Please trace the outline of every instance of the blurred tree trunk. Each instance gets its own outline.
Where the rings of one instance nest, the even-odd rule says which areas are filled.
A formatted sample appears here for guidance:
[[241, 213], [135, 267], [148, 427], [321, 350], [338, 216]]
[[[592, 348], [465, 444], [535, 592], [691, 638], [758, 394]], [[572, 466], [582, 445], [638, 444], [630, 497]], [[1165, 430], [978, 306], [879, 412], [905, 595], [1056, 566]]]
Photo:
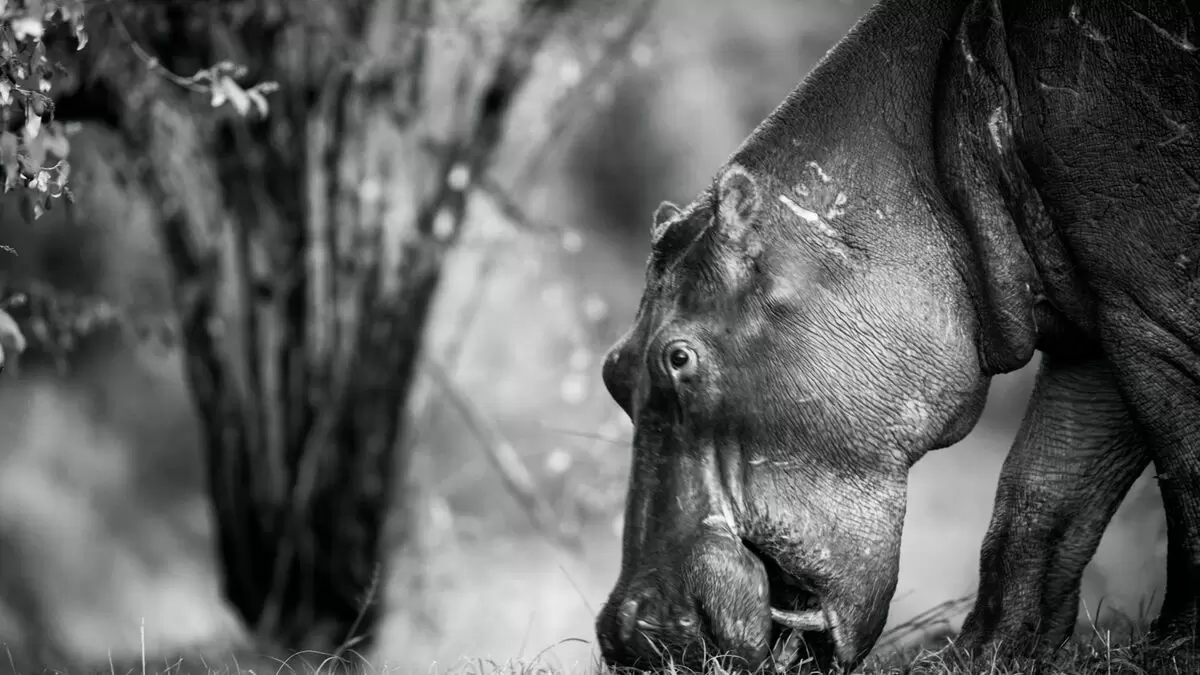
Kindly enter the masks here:
[[[87, 53], [93, 62], [78, 94], [61, 104], [62, 112], [109, 118], [145, 158], [135, 177], [157, 202], [187, 374], [204, 430], [224, 592], [257, 636], [289, 649], [365, 648], [379, 617], [385, 564], [384, 523], [393, 501], [393, 483], [409, 461], [397, 448], [429, 309], [448, 253], [460, 234], [468, 193], [487, 170], [515, 96], [530, 74], [534, 56], [569, 4], [568, 0], [508, 0], [492, 3], [482, 24], [497, 35], [471, 34], [460, 14], [486, 4], [426, 0], [343, 0], [339, 3], [274, 0], [118, 6], [99, 15]], [[226, 57], [249, 68], [247, 82], [279, 81], [267, 118], [248, 120], [212, 108], [173, 73], [188, 75]], [[438, 87], [450, 92], [453, 105], [435, 106], [431, 91]], [[147, 70], [149, 54], [160, 59], [164, 70]]]

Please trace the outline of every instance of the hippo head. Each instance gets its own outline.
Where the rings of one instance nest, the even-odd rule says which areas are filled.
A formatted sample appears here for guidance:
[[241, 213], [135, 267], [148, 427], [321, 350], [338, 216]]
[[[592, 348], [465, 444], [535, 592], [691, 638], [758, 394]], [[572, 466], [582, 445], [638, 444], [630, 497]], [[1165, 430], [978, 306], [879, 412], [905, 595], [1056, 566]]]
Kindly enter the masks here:
[[[652, 667], [668, 661], [691, 663], [718, 653], [742, 658], [752, 671], [765, 663], [853, 667], [863, 659], [882, 631], [896, 584], [908, 469], [924, 452], [959, 441], [979, 419], [989, 381], [980, 368], [970, 295], [951, 237], [937, 226], [943, 211], [933, 186], [901, 180], [879, 183], [877, 170], [904, 177], [903, 167], [868, 164], [802, 162], [783, 168], [736, 154], [707, 191], [683, 209], [666, 203], [657, 210], [645, 289], [633, 327], [608, 353], [602, 370], [607, 389], [634, 422], [633, 455], [625, 514], [621, 574], [596, 622], [602, 657], [612, 665]], [[856, 194], [849, 188], [858, 180], [884, 188]]]

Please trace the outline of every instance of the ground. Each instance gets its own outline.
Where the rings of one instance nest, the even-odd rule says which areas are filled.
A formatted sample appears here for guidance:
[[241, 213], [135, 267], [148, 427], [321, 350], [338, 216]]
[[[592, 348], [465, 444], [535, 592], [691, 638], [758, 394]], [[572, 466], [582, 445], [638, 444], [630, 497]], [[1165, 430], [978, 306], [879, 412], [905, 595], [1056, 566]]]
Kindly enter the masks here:
[[[237, 664], [218, 668], [201, 656], [186, 657], [157, 668], [139, 663], [112, 665], [107, 672], [120, 675], [152, 672], [173, 675], [196, 673], [204, 675], [247, 674], [260, 675], [266, 671], [280, 675], [330, 673], [345, 673], [349, 675], [391, 675], [395, 673], [423, 672], [432, 675], [593, 675], [639, 675], [636, 671], [613, 672], [593, 661], [564, 663], [559, 652], [565, 644], [550, 644], [533, 655], [502, 658], [463, 657], [456, 662], [430, 665], [426, 670], [411, 670], [382, 664], [368, 665], [351, 654], [338, 659], [313, 655], [298, 655], [286, 661], [261, 658], [249, 653], [223, 659]], [[1182, 655], [1149, 643], [1145, 638], [1145, 621], [1113, 617], [1107, 627], [1083, 621], [1074, 640], [1063, 648], [1044, 672], [1060, 675], [1097, 675], [1130, 674], [1179, 675], [1196, 672], [1200, 665], [1200, 654]], [[861, 675], [1022, 675], [1030, 672], [1030, 664], [1001, 665], [985, 657], [971, 659], [955, 648], [952, 633], [937, 629], [937, 616], [931, 616], [907, 625], [897, 625], [888, 633], [903, 633], [909, 630], [926, 631], [922, 645], [915, 645], [903, 650], [879, 649], [856, 674]], [[692, 675], [689, 671], [679, 668], [660, 670], [663, 675]], [[712, 665], [704, 675], [726, 675], [719, 665]]]

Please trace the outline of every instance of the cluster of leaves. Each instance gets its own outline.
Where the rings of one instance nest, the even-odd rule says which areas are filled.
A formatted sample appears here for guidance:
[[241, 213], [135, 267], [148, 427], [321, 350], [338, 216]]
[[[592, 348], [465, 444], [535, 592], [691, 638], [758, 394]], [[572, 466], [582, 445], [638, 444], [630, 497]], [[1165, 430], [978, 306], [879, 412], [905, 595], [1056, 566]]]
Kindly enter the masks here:
[[210, 94], [210, 103], [213, 108], [219, 108], [227, 104], [231, 105], [238, 115], [245, 117], [253, 111], [263, 118], [268, 115], [269, 107], [266, 95], [278, 90], [278, 83], [271, 81], [260, 82], [248, 88], [244, 88], [237, 82], [247, 74], [247, 67], [228, 61], [221, 61], [208, 68], [201, 70], [186, 80], [192, 88], [197, 88]]
[[67, 184], [70, 168], [67, 159], [69, 148], [66, 128], [53, 117], [54, 106], [51, 94], [56, 77], [62, 76], [62, 66], [48, 59], [43, 39], [48, 23], [57, 22], [69, 27], [79, 50], [87, 44], [83, 0], [0, 0], [0, 142], [0, 168], [3, 172], [5, 194], [16, 188], [24, 188], [21, 202], [22, 210], [27, 219], [36, 219], [50, 208], [52, 200], [65, 196], [71, 199]]
[[[0, 0], [0, 176], [5, 194], [17, 192], [22, 215], [28, 223], [41, 217], [59, 197], [74, 201], [68, 185], [71, 124], [55, 120], [54, 98], [58, 84], [69, 74], [65, 65], [50, 57], [44, 39], [55, 28], [73, 38], [77, 52], [89, 44], [85, 23], [85, 0]], [[184, 88], [207, 96], [213, 109], [229, 105], [240, 117], [255, 113], [264, 117], [268, 113], [267, 95], [279, 88], [275, 82], [262, 82], [245, 89], [237, 82], [246, 75], [246, 68], [225, 60], [185, 78], [169, 71], [134, 41], [115, 12], [112, 17], [118, 32], [124, 35], [130, 48], [148, 70]], [[114, 320], [113, 309], [101, 302], [67, 303], [75, 311], [59, 312], [32, 311], [24, 323], [36, 343], [58, 346], [50, 351], [60, 357], [76, 338]], [[26, 306], [26, 298], [18, 293], [0, 305], [0, 365], [6, 351], [10, 357], [23, 351], [27, 343], [8, 311]], [[0, 243], [0, 249], [15, 253], [11, 248]]]
[[[43, 39], [50, 25], [66, 26], [74, 38], [77, 51], [88, 45], [84, 0], [0, 0], [0, 169], [3, 175], [4, 193], [22, 188], [21, 208], [27, 220], [36, 219], [50, 209], [53, 200], [62, 197], [73, 200], [68, 184], [70, 168], [68, 160], [70, 127], [54, 119], [53, 91], [57, 80], [66, 73], [64, 65], [50, 60]], [[262, 82], [245, 89], [238, 82], [247, 72], [243, 66], [223, 61], [187, 77], [179, 76], [163, 68], [156, 58], [146, 53], [130, 38], [129, 45], [149, 70], [157, 72], [180, 86], [210, 96], [211, 107], [218, 108], [228, 104], [242, 117], [254, 112], [265, 116], [268, 110], [267, 95], [279, 88], [275, 82]], [[129, 38], [119, 19], [114, 14], [113, 19]]]

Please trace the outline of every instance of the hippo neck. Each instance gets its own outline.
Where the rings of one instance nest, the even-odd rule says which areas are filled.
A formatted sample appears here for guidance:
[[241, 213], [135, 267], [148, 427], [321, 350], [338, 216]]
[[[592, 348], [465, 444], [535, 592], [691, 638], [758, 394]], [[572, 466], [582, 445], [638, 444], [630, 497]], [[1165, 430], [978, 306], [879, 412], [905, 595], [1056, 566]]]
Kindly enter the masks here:
[[[735, 152], [730, 162], [759, 170], [789, 184], [802, 179], [803, 165], [795, 161], [799, 153], [832, 161], [867, 151], [894, 156], [909, 155], [932, 148], [935, 99], [938, 89], [939, 62], [959, 24], [969, 0], [883, 0], [867, 12], [772, 113], [755, 130]], [[853, 168], [861, 179], [882, 178], [869, 170], [878, 154], [865, 156]], [[931, 150], [927, 159], [934, 164]]]
[[[957, 275], [966, 280], [979, 322], [978, 345], [981, 366], [987, 375], [1009, 372], [1029, 363], [1040, 338], [1035, 318], [1048, 303], [1035, 261], [1026, 247], [1050, 226], [1014, 148], [1012, 136], [1017, 114], [1001, 21], [988, 15], [992, 3], [966, 0], [884, 0], [873, 8], [735, 152], [730, 161], [784, 186], [805, 185], [816, 166], [818, 180], [839, 182], [851, 207], [880, 217], [841, 218], [842, 233], [879, 252], [897, 248], [897, 242], [924, 242], [935, 236], [948, 243]], [[890, 50], [879, 45], [905, 45]]]

